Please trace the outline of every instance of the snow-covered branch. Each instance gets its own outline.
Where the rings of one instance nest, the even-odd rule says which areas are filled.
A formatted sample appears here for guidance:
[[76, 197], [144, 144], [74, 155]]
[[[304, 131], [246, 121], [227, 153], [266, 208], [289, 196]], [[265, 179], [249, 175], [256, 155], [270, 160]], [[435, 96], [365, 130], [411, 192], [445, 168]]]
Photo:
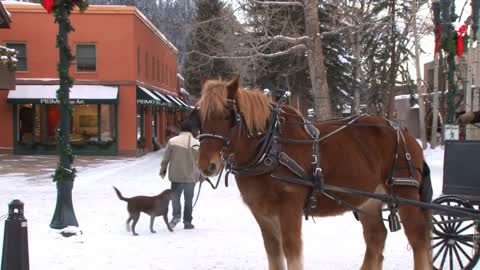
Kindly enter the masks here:
[[256, 4], [267, 5], [284, 6], [297, 6], [304, 7], [303, 3], [302, 2], [292, 1], [259, 1], [255, 1]]
[[259, 56], [267, 58], [271, 58], [286, 55], [296, 50], [300, 50], [301, 49], [306, 50], [306, 46], [303, 44], [298, 44], [300, 45], [293, 46], [286, 50], [273, 53], [270, 54], [258, 53], [258, 57]]
[[248, 59], [252, 57], [258, 57], [271, 58], [286, 55], [296, 50], [301, 50], [299, 49], [305, 50], [306, 46], [303, 44], [298, 44], [300, 45], [293, 46], [285, 50], [267, 54], [266, 53], [258, 52], [253, 53], [246, 55], [209, 55], [195, 50], [191, 51], [190, 51], [186, 54], [197, 54], [210, 59]]
[[304, 42], [310, 39], [308, 36], [294, 37], [289, 37], [281, 35], [277, 35], [270, 38], [273, 40], [279, 40], [286, 41], [290, 43], [297, 43]]

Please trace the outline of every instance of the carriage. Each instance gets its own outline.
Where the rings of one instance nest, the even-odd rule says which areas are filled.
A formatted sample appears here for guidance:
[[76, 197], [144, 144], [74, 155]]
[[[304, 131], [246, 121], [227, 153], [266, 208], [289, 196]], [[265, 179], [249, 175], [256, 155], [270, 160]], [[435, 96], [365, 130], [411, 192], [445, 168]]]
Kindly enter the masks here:
[[[480, 141], [453, 141], [449, 140], [445, 142], [443, 180], [442, 195], [434, 200], [433, 203], [451, 207], [459, 207], [465, 210], [478, 213], [480, 206], [480, 167], [477, 163], [480, 157]], [[480, 255], [479, 251], [480, 239], [479, 229], [480, 223], [480, 219], [476, 219], [463, 217], [453, 217], [445, 213], [437, 211], [433, 211], [433, 235], [432, 248], [433, 262], [435, 269], [444, 269], [449, 270], [458, 269], [473, 270], [479, 259]]]

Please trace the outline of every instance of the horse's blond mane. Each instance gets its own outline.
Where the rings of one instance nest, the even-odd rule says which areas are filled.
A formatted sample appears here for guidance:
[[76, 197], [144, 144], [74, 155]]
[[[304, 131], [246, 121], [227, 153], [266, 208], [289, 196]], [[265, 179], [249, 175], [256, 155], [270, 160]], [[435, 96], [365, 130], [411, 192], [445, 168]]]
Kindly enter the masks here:
[[[247, 90], [239, 88], [236, 94], [235, 100], [237, 101], [239, 110], [242, 114], [244, 118], [246, 127], [250, 134], [255, 134], [259, 132], [264, 132], [266, 128], [266, 124], [270, 117], [269, 101], [267, 96], [257, 89], [251, 90]], [[203, 84], [201, 97], [197, 104], [200, 108], [200, 113], [201, 121], [204, 122], [211, 118], [214, 115], [223, 114], [227, 113], [227, 99], [228, 93], [227, 91], [228, 81], [214, 80], [208, 80]]]

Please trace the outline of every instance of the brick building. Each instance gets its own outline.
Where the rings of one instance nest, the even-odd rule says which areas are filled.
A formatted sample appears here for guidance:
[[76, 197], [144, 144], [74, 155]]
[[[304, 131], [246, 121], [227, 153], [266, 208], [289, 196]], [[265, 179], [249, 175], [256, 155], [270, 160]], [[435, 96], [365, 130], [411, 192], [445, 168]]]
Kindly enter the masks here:
[[[75, 154], [124, 155], [132, 155], [159, 149], [174, 132], [183, 113], [188, 109], [188, 105], [180, 98], [177, 77], [177, 49], [137, 8], [128, 6], [97, 6], [91, 5], [85, 13], [73, 12], [70, 18], [75, 31], [69, 35], [69, 43], [76, 58], [70, 68], [70, 76], [76, 80], [70, 94], [73, 107], [71, 138], [72, 147]], [[5, 7], [9, 10], [12, 20], [9, 29], [0, 29], [0, 44], [16, 50], [18, 61], [16, 75], [16, 90], [0, 91], [0, 121], [3, 131], [0, 137], [0, 151], [21, 154], [42, 154], [55, 153], [55, 130], [59, 120], [58, 101], [54, 93], [59, 87], [57, 71], [58, 53], [56, 46], [56, 35], [58, 27], [52, 14], [48, 14], [39, 4], [13, 2], [3, 1]]]

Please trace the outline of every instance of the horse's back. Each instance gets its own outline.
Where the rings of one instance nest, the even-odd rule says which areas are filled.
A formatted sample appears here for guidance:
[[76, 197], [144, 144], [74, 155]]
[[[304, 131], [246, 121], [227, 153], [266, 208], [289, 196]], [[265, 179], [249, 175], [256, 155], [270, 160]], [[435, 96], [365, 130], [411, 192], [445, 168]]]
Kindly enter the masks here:
[[[321, 149], [322, 165], [327, 174], [329, 169], [333, 170], [336, 176], [340, 174], [346, 177], [364, 177], [370, 179], [375, 178], [383, 183], [394, 165], [398, 173], [402, 175], [408, 173], [404, 170], [408, 168], [407, 156], [411, 156], [412, 167], [423, 170], [423, 152], [421, 148], [414, 137], [404, 129], [397, 127], [389, 121], [382, 117], [366, 115], [360, 117], [354, 122], [355, 117], [321, 122], [316, 125], [320, 132], [321, 136], [327, 136], [333, 134], [322, 141], [320, 148]], [[420, 180], [422, 176], [413, 171], [415, 179]], [[394, 159], [398, 156], [397, 160]]]

